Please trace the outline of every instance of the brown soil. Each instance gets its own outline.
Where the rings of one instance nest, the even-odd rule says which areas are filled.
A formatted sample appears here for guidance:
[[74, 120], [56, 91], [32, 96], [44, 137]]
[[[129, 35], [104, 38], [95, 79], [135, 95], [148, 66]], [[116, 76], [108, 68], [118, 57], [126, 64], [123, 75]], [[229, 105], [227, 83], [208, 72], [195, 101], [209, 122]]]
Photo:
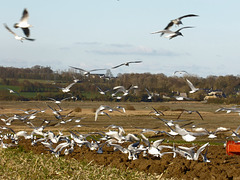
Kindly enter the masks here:
[[[163, 178], [192, 179], [240, 179], [240, 156], [237, 155], [231, 156], [226, 155], [226, 150], [221, 144], [220, 146], [210, 145], [208, 149], [207, 158], [212, 162], [208, 163], [203, 162], [201, 156], [198, 161], [191, 161], [179, 156], [175, 158], [170, 154], [165, 155], [161, 158], [157, 158], [150, 156], [144, 158], [141, 154], [138, 160], [128, 160], [128, 155], [120, 152], [114, 152], [112, 147], [103, 146], [103, 154], [99, 154], [95, 151], [91, 151], [84, 146], [82, 147], [75, 146], [73, 153], [62, 158], [72, 158], [89, 163], [96, 163], [96, 164], [124, 169], [132, 169], [149, 173], [155, 173], [159, 175]], [[164, 111], [164, 119], [176, 119], [180, 112], [175, 110], [182, 109], [199, 110], [204, 118], [204, 122], [195, 114], [182, 114], [181, 119], [191, 119], [194, 123], [210, 130], [215, 130], [219, 126], [230, 128], [234, 130], [239, 126], [239, 115], [236, 113], [227, 114], [224, 112], [215, 113], [215, 110], [219, 108], [219, 105], [211, 105], [207, 104], [186, 102], [182, 103], [130, 103], [135, 106], [136, 111], [127, 111], [126, 115], [117, 112], [111, 113], [111, 119], [105, 116], [99, 116], [98, 120], [94, 122], [94, 113], [91, 109], [98, 108], [102, 103], [115, 107], [118, 103], [102, 102], [96, 102], [92, 103], [86, 102], [69, 103], [67, 102], [61, 106], [65, 109], [63, 114], [80, 106], [83, 112], [73, 112], [74, 117], [87, 117], [79, 123], [87, 126], [80, 128], [81, 132], [87, 133], [95, 131], [106, 131], [106, 126], [113, 124], [123, 126], [126, 132], [136, 133], [142, 131], [134, 127], [154, 128], [158, 127], [157, 130], [169, 130], [162, 122], [150, 117], [149, 113], [152, 109], [151, 107], [167, 106], [172, 109], [168, 111]], [[47, 108], [44, 115], [39, 114], [40, 118], [54, 119], [52, 113], [46, 106], [46, 102], [0, 102], [0, 114], [6, 114], [10, 116], [16, 113], [20, 113], [18, 109], [36, 109], [36, 105], [42, 109]], [[31, 141], [22, 139], [19, 144], [24, 150], [33, 152], [39, 154], [51, 154], [40, 142], [35, 146], [31, 146]], [[227, 135], [218, 134], [217, 138], [213, 140], [207, 139], [197, 138], [197, 142], [210, 142], [214, 144], [223, 143], [226, 139], [226, 137], [231, 135], [231, 130]], [[19, 121], [14, 121], [11, 127], [14, 131], [25, 130], [29, 132], [33, 130]], [[57, 132], [58, 129], [65, 131], [74, 125], [73, 121], [69, 125], [48, 129]], [[182, 138], [175, 138], [173, 143], [183, 142]], [[129, 103], [121, 103], [122, 106], [126, 106]], [[32, 122], [37, 125], [42, 122]], [[164, 137], [154, 137], [159, 139]], [[172, 143], [174, 139], [169, 139]], [[4, 125], [1, 121], [0, 126]], [[190, 130], [187, 126], [186, 128]]]
[[[191, 161], [184, 158], [178, 155], [174, 159], [171, 154], [165, 155], [161, 158], [157, 158], [152, 156], [144, 157], [140, 154], [139, 159], [135, 160], [128, 160], [128, 155], [122, 153], [118, 151], [113, 151], [113, 148], [105, 146], [103, 149], [103, 154], [99, 154], [98, 155], [96, 151], [92, 151], [88, 148], [84, 146], [82, 147], [75, 146], [74, 151], [72, 154], [64, 156], [65, 155], [60, 155], [60, 158], [66, 158], [70, 159], [73, 158], [79, 161], [84, 161], [88, 163], [95, 163], [101, 165], [113, 167], [123, 169], [132, 169], [149, 173], [155, 173], [159, 175], [163, 178], [191, 179], [240, 179], [240, 156], [234, 155], [232, 156], [226, 155], [226, 149], [222, 146], [216, 146], [211, 145], [208, 149], [207, 157], [211, 162], [207, 163], [203, 162], [201, 156], [198, 161]], [[25, 151], [31, 151], [38, 154], [44, 153], [46, 154], [50, 154], [43, 145], [39, 143], [35, 146], [30, 145], [30, 140], [21, 140], [18, 145], [22, 146]]]

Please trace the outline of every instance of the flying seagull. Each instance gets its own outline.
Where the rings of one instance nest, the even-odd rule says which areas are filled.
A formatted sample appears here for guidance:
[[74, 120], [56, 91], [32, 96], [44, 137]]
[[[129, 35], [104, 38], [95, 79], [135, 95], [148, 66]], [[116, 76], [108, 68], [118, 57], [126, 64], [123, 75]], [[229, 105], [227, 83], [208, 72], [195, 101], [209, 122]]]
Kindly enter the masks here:
[[71, 97], [64, 98], [60, 100], [57, 100], [53, 98], [49, 97], [48, 99], [54, 101], [54, 103], [59, 104], [63, 101], [71, 98]]
[[128, 61], [130, 62], [126, 62], [116, 66], [115, 66], [111, 68], [114, 69], [124, 65], [127, 66], [129, 66], [130, 63], [141, 63], [143, 61]]
[[103, 95], [107, 95], [106, 94], [109, 90], [104, 91], [99, 87], [97, 86], [99, 93]]
[[191, 92], [190, 90], [189, 93], [194, 93], [200, 90], [198, 89], [200, 88], [196, 88], [187, 78], [186, 80], [187, 82], [189, 87], [191, 88]]
[[22, 43], [24, 39], [25, 40], [34, 41], [36, 39], [26, 38], [28, 37], [23, 37], [19, 36], [10, 29], [7, 25], [8, 24], [4, 24], [5, 28], [11, 33], [14, 35], [15, 39], [21, 41]]
[[166, 29], [168, 29], [174, 25], [174, 24], [178, 26], [181, 24], [183, 24], [181, 20], [182, 19], [188, 17], [195, 17], [199, 15], [191, 14], [187, 14], [189, 15], [185, 15], [172, 20], [170, 22], [165, 28]]
[[59, 87], [57, 87], [63, 91], [61, 92], [65, 92], [63, 93], [68, 92], [69, 92], [71, 87], [75, 84], [77, 83], [74, 82], [68, 85], [68, 86], [64, 88]]
[[151, 100], [153, 96], [153, 93], [149, 93], [151, 92], [146, 88], [144, 89], [147, 91], [148, 99]]
[[176, 71], [172, 74], [175, 75], [178, 73], [181, 74], [185, 74], [189, 75], [190, 74], [186, 71], [182, 70], [183, 71]]
[[22, 16], [19, 23], [15, 23], [14, 26], [16, 28], [21, 28], [26, 36], [27, 37], [31, 36], [30, 35], [30, 31], [29, 28], [33, 26], [29, 24], [28, 23], [29, 14], [28, 12], [26, 8], [25, 8], [23, 12]]
[[161, 33], [160, 37], [161, 36], [165, 34], [168, 34], [164, 37], [171, 39], [174, 38], [178, 36], [183, 36], [183, 35], [180, 31], [183, 29], [190, 28], [194, 28], [190, 26], [185, 26], [187, 27], [183, 27], [181, 28], [176, 31], [172, 31], [168, 28], [160, 31], [153, 32], [150, 34], [154, 34]]
[[86, 74], [86, 76], [90, 74], [90, 72], [103, 70], [107, 70], [105, 69], [96, 69], [90, 70], [88, 71], [81, 68], [74, 67], [72, 66], [68, 66], [74, 69], [82, 71], [85, 76]]
[[98, 117], [98, 113], [99, 114], [105, 115], [104, 114], [108, 116], [110, 119], [111, 117], [107, 114], [109, 113], [104, 112], [104, 110], [108, 110], [113, 109], [108, 106], [101, 105], [96, 111], [95, 114], [95, 121], [96, 121]]
[[202, 116], [199, 112], [199, 111], [194, 110], [196, 111], [189, 110], [185, 110], [185, 109], [179, 114], [180, 115], [176, 118], [179, 119], [181, 115], [185, 112], [189, 114], [192, 114], [193, 112], [197, 113], [202, 120], [204, 120]]
[[13, 94], [14, 93], [20, 96], [21, 95], [17, 92], [9, 88], [5, 88], [10, 92], [8, 93], [12, 93]]
[[111, 95], [114, 97], [115, 97], [118, 92], [122, 92], [123, 93], [123, 97], [124, 96], [128, 95], [130, 90], [133, 89], [138, 89], [138, 86], [134, 85], [136, 86], [132, 85], [127, 88], [127, 89], [123, 86], [117, 86], [112, 89], [114, 90], [118, 90], [116, 92]]

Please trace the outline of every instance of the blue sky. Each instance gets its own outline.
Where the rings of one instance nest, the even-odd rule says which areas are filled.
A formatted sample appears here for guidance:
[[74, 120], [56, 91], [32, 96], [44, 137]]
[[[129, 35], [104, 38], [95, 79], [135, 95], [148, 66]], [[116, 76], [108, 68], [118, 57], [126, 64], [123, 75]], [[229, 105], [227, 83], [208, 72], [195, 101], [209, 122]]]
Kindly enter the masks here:
[[[13, 28], [13, 24], [19, 21], [22, 15], [23, 9], [27, 7], [30, 17], [28, 22], [34, 26], [31, 29], [31, 37], [37, 40], [33, 42], [26, 41], [22, 43], [14, 39], [13, 35], [8, 32], [3, 25], [0, 29], [0, 66], [27, 67], [31, 67], [35, 65], [48, 66], [55, 70], [68, 70], [70, 65], [88, 70], [99, 68], [110, 68], [124, 62], [135, 60], [140, 60], [144, 62], [140, 64], [132, 64], [128, 67], [123, 67], [112, 70], [113, 74], [124, 73], [163, 73], [168, 76], [172, 75], [175, 70], [183, 70], [187, 71], [191, 74], [203, 77], [210, 75], [238, 75], [240, 71], [238, 66], [240, 57], [239, 41], [240, 23], [239, 19], [240, 15], [239, 9], [240, 5], [240, 1], [236, 0], [229, 2], [221, 0], [202, 1], [198, 0], [173, 0], [169, 1], [151, 0], [72, 0], [68, 1], [64, 0], [39, 1], [25, 0], [10, 0], [1, 2], [0, 11], [0, 21], [7, 24], [13, 31], [22, 36], [23, 32], [19, 29]], [[199, 17], [192, 17], [183, 19], [183, 26], [194, 26], [194, 28], [182, 30], [184, 37], [179, 37], [169, 40], [156, 34], [150, 34], [151, 32], [162, 30], [168, 24], [170, 20], [189, 13], [199, 14]], [[178, 27], [173, 27], [174, 31]]]

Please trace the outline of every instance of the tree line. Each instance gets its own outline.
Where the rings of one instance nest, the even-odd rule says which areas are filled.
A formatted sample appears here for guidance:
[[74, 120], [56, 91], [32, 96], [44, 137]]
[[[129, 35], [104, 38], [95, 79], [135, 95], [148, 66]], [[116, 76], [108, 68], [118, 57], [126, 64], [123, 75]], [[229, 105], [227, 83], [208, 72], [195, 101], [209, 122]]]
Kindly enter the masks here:
[[[159, 96], [153, 96], [152, 101], [164, 101], [163, 95], [170, 97], [170, 98], [179, 93], [187, 93], [188, 96], [196, 100], [202, 100], [207, 94], [207, 92], [218, 90], [224, 92], [228, 99], [238, 99], [238, 93], [240, 89], [240, 77], [232, 75], [220, 76], [209, 76], [205, 78], [201, 77], [188, 75], [184, 76], [167, 76], [162, 73], [157, 74], [145, 73], [133, 73], [119, 74], [115, 77], [110, 78], [106, 77], [105, 78], [96, 74], [86, 76], [79, 72], [74, 71], [71, 69], [64, 71], [54, 71], [49, 67], [45, 67], [37, 65], [30, 68], [0, 67], [1, 88], [0, 91], [1, 94], [0, 99], [15, 99], [7, 93], [3, 86], [16, 86], [19, 92], [35, 92], [36, 95], [27, 100], [45, 100], [47, 95], [58, 98], [68, 96], [61, 92], [58, 87], [64, 87], [73, 82], [73, 79], [76, 78], [80, 80], [79, 82], [71, 88], [71, 94], [83, 100], [109, 100], [114, 101], [115, 99], [111, 95], [111, 91], [104, 96], [98, 93], [97, 86], [104, 90], [111, 90], [116, 86], [123, 86], [127, 88], [131, 85], [135, 85], [139, 87], [127, 96], [122, 98], [122, 101], [148, 101], [146, 88], [154, 94], [159, 94]], [[200, 88], [201, 90], [193, 94], [189, 93], [190, 89], [186, 81], [186, 78], [190, 80], [194, 86]], [[38, 93], [45, 93], [45, 95], [41, 95]], [[225, 100], [217, 100], [221, 102]]]

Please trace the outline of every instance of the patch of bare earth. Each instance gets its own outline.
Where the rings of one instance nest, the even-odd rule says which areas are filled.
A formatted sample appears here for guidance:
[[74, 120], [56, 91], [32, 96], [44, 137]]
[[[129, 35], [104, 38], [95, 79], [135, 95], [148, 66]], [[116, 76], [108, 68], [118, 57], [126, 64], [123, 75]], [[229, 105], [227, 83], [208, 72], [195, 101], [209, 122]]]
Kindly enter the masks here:
[[[73, 158], [79, 161], [85, 161], [89, 163], [93, 163], [101, 165], [113, 167], [121, 169], [132, 169], [140, 171], [143, 171], [147, 173], [158, 174], [163, 178], [169, 178], [192, 179], [194, 178], [199, 179], [240, 179], [240, 156], [235, 155], [231, 156], [226, 155], [226, 149], [222, 146], [215, 146], [211, 145], [208, 149], [207, 157], [211, 162], [207, 163], [203, 162], [201, 157], [198, 161], [193, 161], [187, 160], [180, 156], [174, 157], [170, 154], [165, 155], [161, 158], [157, 158], [152, 156], [144, 157], [141, 154], [137, 160], [128, 160], [128, 155], [122, 153], [118, 151], [114, 151], [112, 147], [103, 146], [103, 154], [99, 154], [95, 151], [92, 151], [88, 148], [84, 146], [81, 147], [75, 146], [73, 153], [65, 156], [61, 154], [60, 158], [66, 158], [70, 159]], [[39, 143], [35, 146], [31, 146], [30, 140], [26, 140], [22, 139], [19, 143], [20, 147], [21, 145], [25, 151], [32, 151], [37, 154], [45, 153], [49, 153], [43, 145]]]

